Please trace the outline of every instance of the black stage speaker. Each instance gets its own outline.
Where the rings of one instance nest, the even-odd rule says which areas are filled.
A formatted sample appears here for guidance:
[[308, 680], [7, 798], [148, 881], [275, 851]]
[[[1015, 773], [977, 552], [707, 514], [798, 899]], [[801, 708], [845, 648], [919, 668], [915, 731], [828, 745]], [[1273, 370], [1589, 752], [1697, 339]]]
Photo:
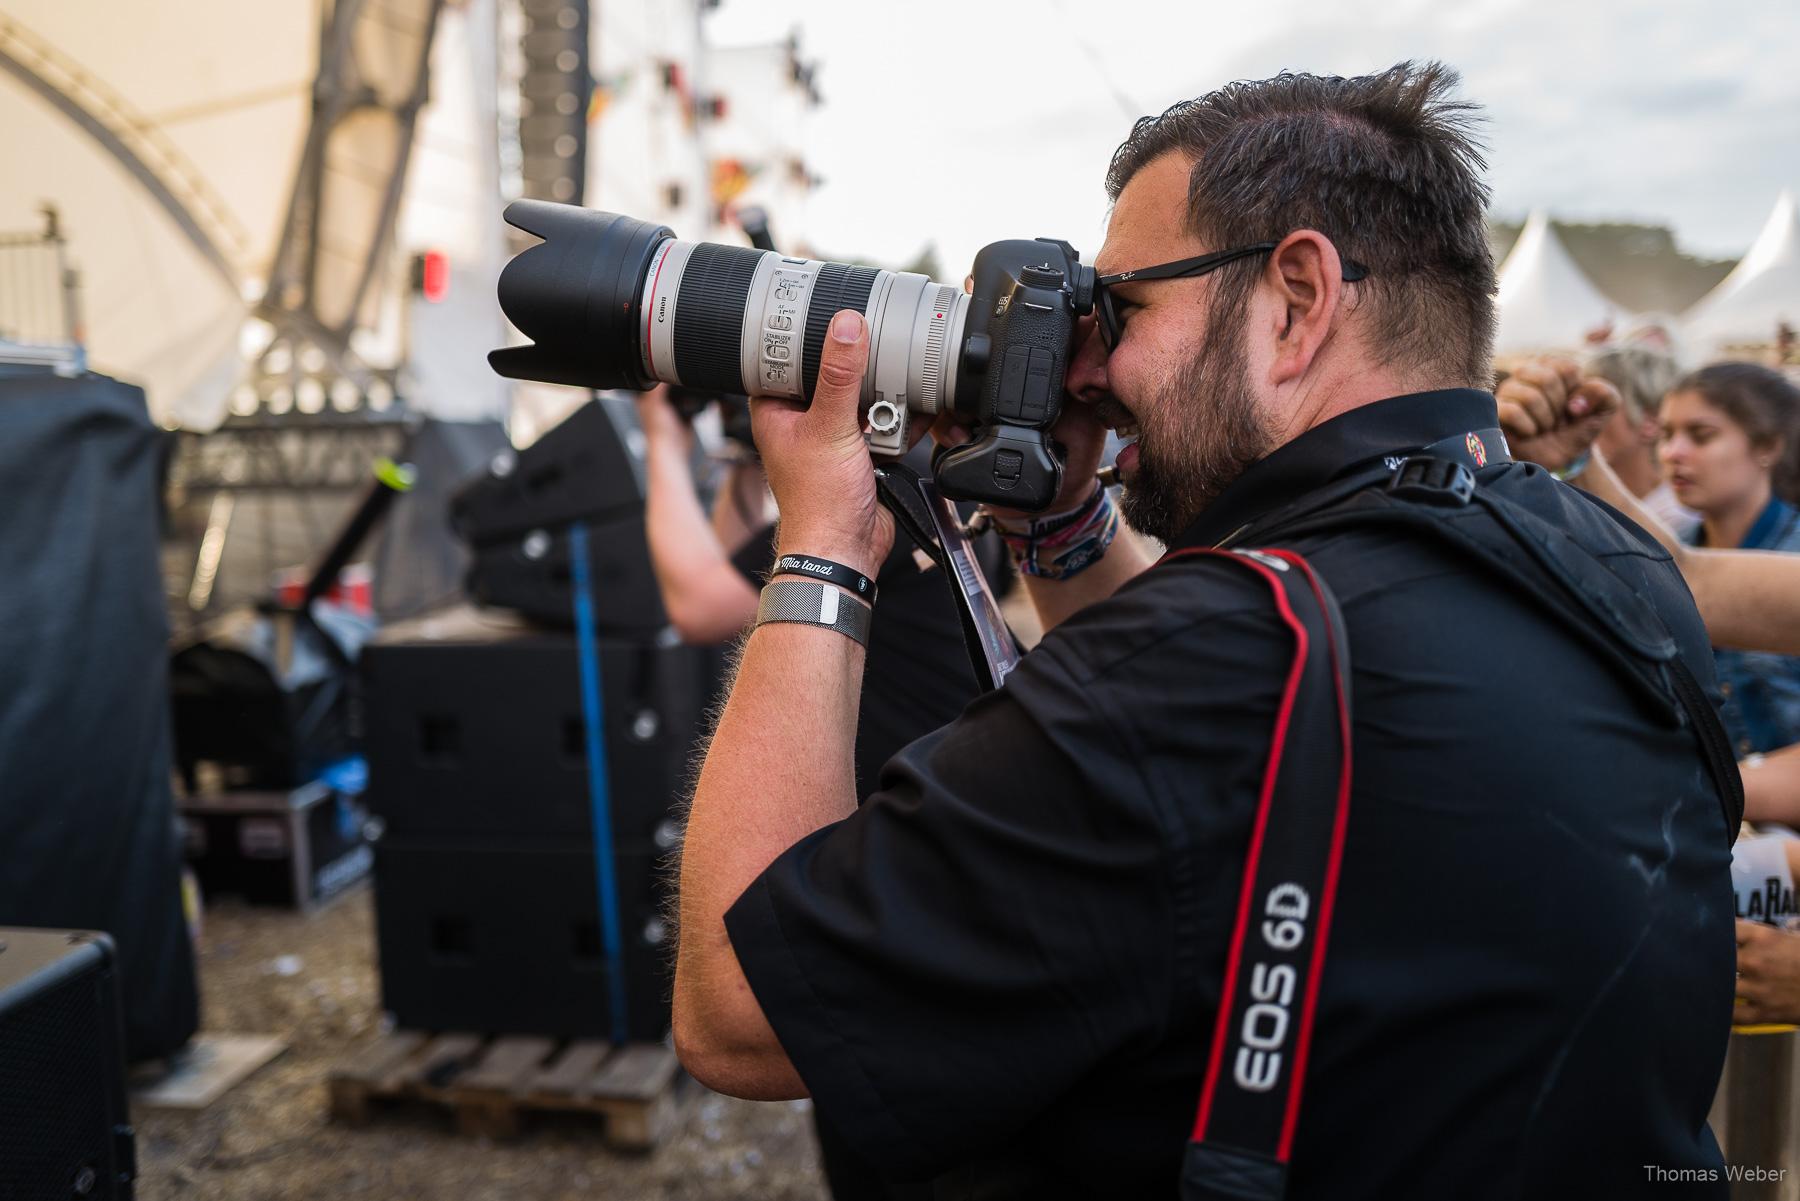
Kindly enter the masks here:
[[[477, 604], [515, 610], [536, 623], [572, 628], [574, 624], [572, 558], [567, 525], [548, 530], [540, 529], [476, 547], [465, 590]], [[588, 525], [589, 578], [597, 629], [643, 637], [654, 635], [669, 625], [653, 570], [640, 511], [621, 518]]]
[[[383, 1004], [402, 1029], [610, 1038], [613, 1028], [592, 850], [518, 840], [484, 844], [407, 843], [385, 838], [376, 849], [377, 925]], [[661, 1040], [669, 1020], [669, 946], [664, 923], [660, 852], [638, 851], [616, 855], [629, 1037], [636, 1042]]]
[[104, 934], [42, 930], [0, 929], [0, 1200], [47, 1201], [66, 1198], [130, 1199], [135, 1175], [134, 1137], [125, 1098], [122, 1022], [112, 943]]
[[[566, 632], [534, 630], [511, 618], [463, 608], [389, 627], [362, 652], [369, 780], [366, 802], [389, 838], [403, 840], [543, 836], [587, 847], [592, 834], [576, 637]], [[687, 786], [690, 759], [718, 681], [722, 655], [719, 649], [601, 639], [599, 645], [604, 731], [614, 841], [621, 849], [649, 847]]]
[[466, 541], [477, 546], [521, 537], [537, 529], [550, 529], [580, 518], [598, 522], [642, 516], [643, 497], [630, 456], [611, 417], [600, 402], [591, 400], [525, 450], [498, 454], [485, 474], [464, 486], [451, 500], [451, 527]]

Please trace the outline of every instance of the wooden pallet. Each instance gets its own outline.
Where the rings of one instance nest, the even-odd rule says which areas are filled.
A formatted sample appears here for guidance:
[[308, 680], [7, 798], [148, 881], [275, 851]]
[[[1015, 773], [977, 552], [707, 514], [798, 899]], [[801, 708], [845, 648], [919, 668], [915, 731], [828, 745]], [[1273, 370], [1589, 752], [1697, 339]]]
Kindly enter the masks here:
[[570, 1112], [592, 1114], [604, 1122], [606, 1144], [622, 1150], [647, 1151], [659, 1145], [674, 1124], [680, 1070], [672, 1050], [661, 1044], [634, 1044], [619, 1048], [595, 1039], [560, 1042], [548, 1038], [508, 1036], [485, 1038], [474, 1035], [397, 1031], [381, 1036], [348, 1057], [328, 1078], [332, 1117], [353, 1124], [365, 1124], [380, 1104], [419, 1102], [451, 1111], [459, 1134], [498, 1138], [515, 1137], [527, 1112]]

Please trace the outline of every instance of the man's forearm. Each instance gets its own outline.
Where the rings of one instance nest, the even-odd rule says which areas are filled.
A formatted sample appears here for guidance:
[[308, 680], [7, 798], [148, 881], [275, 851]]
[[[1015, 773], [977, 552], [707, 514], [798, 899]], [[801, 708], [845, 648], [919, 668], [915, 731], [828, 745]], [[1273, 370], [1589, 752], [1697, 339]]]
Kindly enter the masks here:
[[1089, 605], [1108, 598], [1129, 580], [1149, 568], [1152, 561], [1129, 530], [1121, 528], [1105, 555], [1072, 578], [1054, 579], [1022, 574], [1026, 592], [1038, 615], [1043, 630], [1046, 634], [1065, 619]]
[[688, 641], [707, 643], [722, 641], [735, 636], [754, 613], [754, 590], [738, 576], [694, 490], [684, 447], [671, 443], [652, 440], [646, 455], [646, 533], [654, 573], [670, 620]]
[[1783, 748], [1763, 756], [1754, 756], [1739, 765], [1745, 793], [1744, 818], [1749, 821], [1778, 822], [1792, 826], [1800, 823], [1800, 745]]
[[1690, 549], [1677, 559], [1715, 646], [1800, 656], [1800, 555], [1780, 552]]
[[1714, 645], [1800, 656], [1800, 556], [1777, 552], [1702, 549], [1686, 545], [1630, 492], [1597, 450], [1578, 483], [1646, 529], [1670, 552], [1688, 585]]
[[730, 553], [743, 546], [751, 536], [765, 528], [769, 522], [766, 481], [759, 462], [735, 462], [727, 472], [715, 500], [711, 517], [711, 526], [720, 546]]
[[[831, 629], [787, 623], [761, 626], [751, 633], [699, 777], [687, 826], [680, 871], [679, 936], [675, 990], [678, 1031], [710, 1048], [710, 1061], [724, 1065], [710, 1085], [717, 1088], [770, 1078], [770, 1039], [759, 1008], [738, 993], [747, 988], [725, 930], [724, 913], [774, 859], [806, 835], [855, 812], [853, 752], [864, 657], [860, 644]], [[782, 1087], [755, 1086], [756, 1092], [805, 1095], [795, 1076]]]

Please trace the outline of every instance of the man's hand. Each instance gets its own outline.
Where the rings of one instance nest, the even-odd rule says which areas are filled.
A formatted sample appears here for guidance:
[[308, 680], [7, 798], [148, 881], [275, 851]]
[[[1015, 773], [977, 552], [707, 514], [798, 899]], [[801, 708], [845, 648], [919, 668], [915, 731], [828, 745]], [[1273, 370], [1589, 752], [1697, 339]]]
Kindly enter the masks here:
[[1496, 391], [1500, 420], [1513, 456], [1557, 471], [1567, 467], [1589, 449], [1610, 416], [1622, 406], [1619, 395], [1610, 383], [1596, 377], [1583, 377], [1578, 366], [1567, 359], [1541, 359], [1523, 364]]
[[675, 448], [684, 456], [690, 452], [693, 438], [692, 429], [680, 416], [667, 396], [667, 385], [659, 385], [655, 388], [637, 394], [635, 398], [640, 425], [650, 446]]
[[752, 398], [753, 432], [779, 512], [778, 552], [806, 554], [835, 560], [873, 577], [893, 544], [893, 518], [878, 502], [872, 461], [862, 433], [861, 389], [868, 358], [868, 329], [860, 313], [845, 309], [834, 316], [822, 351], [812, 404], [777, 398]]
[[1800, 934], [1790, 933], [1760, 923], [1738, 920], [1736, 924], [1738, 979], [1738, 1001], [1733, 1014], [1733, 1024], [1800, 1023]]

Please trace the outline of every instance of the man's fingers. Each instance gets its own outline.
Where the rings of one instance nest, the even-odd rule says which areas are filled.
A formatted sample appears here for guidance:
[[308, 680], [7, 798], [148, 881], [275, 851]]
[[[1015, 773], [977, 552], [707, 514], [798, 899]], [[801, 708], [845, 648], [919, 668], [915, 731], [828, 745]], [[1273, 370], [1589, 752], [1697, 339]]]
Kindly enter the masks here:
[[1579, 383], [1570, 397], [1569, 409], [1572, 414], [1604, 420], [1622, 407], [1622, 399], [1614, 385], [1610, 381], [1597, 377], [1589, 377]]
[[1529, 385], [1544, 396], [1554, 409], [1560, 409], [1564, 403], [1571, 385], [1565, 377], [1559, 363], [1554, 360], [1534, 360], [1521, 365], [1513, 374], [1509, 382], [1517, 381]]
[[1545, 390], [1537, 387], [1521, 387], [1515, 392], [1514, 401], [1529, 412], [1540, 434], [1556, 428], [1560, 423], [1560, 416], [1555, 402]]
[[1760, 923], [1737, 919], [1735, 925], [1736, 944], [1742, 947], [1767, 936], [1770, 928]]
[[1566, 358], [1550, 359], [1547, 365], [1555, 372], [1565, 391], [1571, 393], [1580, 386], [1583, 378], [1579, 364], [1574, 360]]
[[1536, 385], [1514, 376], [1502, 384], [1496, 395], [1503, 427], [1509, 434], [1523, 439], [1537, 436], [1554, 428], [1555, 420], [1553, 409], [1544, 394]]
[[1509, 438], [1521, 441], [1536, 437], [1541, 432], [1528, 411], [1507, 397], [1500, 397], [1498, 403], [1498, 411], [1501, 427]]
[[818, 373], [811, 408], [812, 414], [834, 432], [845, 426], [860, 433], [860, 400], [868, 353], [865, 321], [858, 311], [846, 309], [838, 312], [833, 318], [820, 353]]

